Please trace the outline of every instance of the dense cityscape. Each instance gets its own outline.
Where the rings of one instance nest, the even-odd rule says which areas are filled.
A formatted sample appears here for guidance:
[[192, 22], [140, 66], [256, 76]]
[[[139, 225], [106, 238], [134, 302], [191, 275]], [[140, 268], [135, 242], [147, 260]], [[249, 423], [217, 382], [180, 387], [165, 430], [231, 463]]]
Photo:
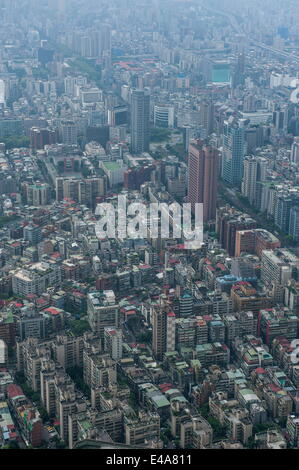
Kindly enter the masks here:
[[[215, 449], [299, 449], [299, 4], [294, 0], [285, 5], [275, 0], [0, 0], [0, 449], [146, 449], [150, 450]], [[193, 229], [197, 206], [202, 205], [202, 238], [198, 247], [186, 243], [186, 232], [177, 230], [181, 223], [167, 207], [191, 207]], [[140, 236], [129, 237], [119, 207], [120, 201], [143, 208], [145, 221], [128, 216]], [[100, 208], [111, 207], [105, 228], [119, 222], [112, 235], [99, 235]], [[152, 206], [169, 221], [169, 231], [162, 233], [160, 218], [154, 232]]]

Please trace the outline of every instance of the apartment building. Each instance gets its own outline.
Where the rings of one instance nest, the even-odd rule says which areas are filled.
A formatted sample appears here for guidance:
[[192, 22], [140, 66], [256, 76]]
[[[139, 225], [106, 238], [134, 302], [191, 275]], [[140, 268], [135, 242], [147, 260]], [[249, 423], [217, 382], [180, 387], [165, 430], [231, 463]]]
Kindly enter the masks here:
[[94, 292], [87, 294], [87, 306], [88, 320], [91, 328], [93, 332], [99, 335], [103, 344], [104, 341], [104, 331], [105, 327], [111, 327], [118, 328], [120, 319], [119, 318], [119, 305], [116, 303], [114, 291], [110, 290], [105, 290], [107, 291]]
[[22, 268], [16, 271], [12, 278], [12, 287], [14, 295], [19, 295], [26, 296], [30, 294], [34, 294], [39, 295], [45, 292], [50, 287], [58, 285], [61, 283], [61, 273], [60, 266], [54, 262], [51, 261], [47, 262], [39, 262], [25, 268]]

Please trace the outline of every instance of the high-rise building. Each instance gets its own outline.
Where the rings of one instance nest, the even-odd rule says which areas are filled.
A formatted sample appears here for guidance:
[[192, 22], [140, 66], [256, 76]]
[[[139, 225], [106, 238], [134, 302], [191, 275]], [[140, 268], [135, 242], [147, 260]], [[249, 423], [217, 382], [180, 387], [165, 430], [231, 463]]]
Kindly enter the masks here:
[[107, 24], [103, 24], [101, 28], [100, 41], [100, 51], [102, 56], [110, 56], [111, 54], [111, 26]]
[[152, 349], [155, 356], [158, 360], [163, 360], [163, 355], [166, 351], [166, 346], [167, 324], [167, 313], [163, 306], [159, 306], [154, 309], [153, 314], [152, 322], [153, 326]]
[[145, 90], [134, 89], [132, 90], [131, 103], [131, 142], [132, 152], [136, 154], [149, 151], [149, 147], [150, 131], [149, 127], [150, 99], [149, 91]]
[[268, 163], [267, 159], [262, 157], [257, 157], [249, 156], [245, 158], [243, 164], [243, 179], [241, 188], [243, 196], [247, 198], [251, 205], [254, 205], [257, 209], [261, 209], [262, 197], [262, 183], [266, 180]]
[[291, 152], [291, 162], [299, 164], [299, 137], [294, 137], [294, 141], [292, 145]]
[[194, 132], [194, 131], [191, 126], [187, 125], [185, 125], [182, 127], [183, 135], [183, 143], [185, 152], [188, 152], [191, 138]]
[[284, 106], [278, 109], [273, 112], [273, 122], [274, 126], [277, 131], [286, 131], [288, 126], [289, 118], [289, 110], [287, 105]]
[[161, 105], [155, 105], [154, 108], [154, 123], [155, 127], [171, 128], [174, 127], [174, 108], [173, 106]]
[[254, 253], [261, 258], [263, 250], [270, 250], [275, 249], [280, 247], [280, 240], [271, 233], [263, 229], [255, 229], [251, 230], [241, 230], [236, 232], [235, 251], [235, 256], [238, 257], [243, 253]]
[[246, 149], [245, 140], [245, 131], [242, 120], [237, 120], [231, 116], [228, 120], [224, 122], [223, 144], [222, 167], [222, 177], [228, 184], [239, 187], [241, 185], [243, 174], [243, 161]]
[[237, 231], [243, 230], [256, 229], [256, 221], [250, 217], [246, 214], [235, 210], [236, 209], [229, 207], [222, 207], [217, 210], [216, 219], [216, 229], [219, 236], [219, 240], [223, 248], [227, 250], [230, 256], [235, 256], [236, 240], [236, 235]]
[[155, 356], [158, 360], [162, 360], [165, 352], [175, 350], [175, 320], [176, 318], [174, 312], [169, 311], [169, 307], [161, 302], [161, 304], [155, 307], [153, 311], [152, 324], [153, 331], [152, 344], [153, 352]]
[[260, 310], [258, 318], [257, 330], [258, 336], [262, 337], [264, 342], [269, 346], [275, 338], [280, 336], [285, 338], [290, 341], [296, 339], [297, 335], [297, 324], [298, 320], [296, 315], [291, 311], [285, 308], [280, 309], [278, 308], [271, 308], [273, 309]]
[[78, 131], [77, 125], [72, 121], [63, 121], [61, 125], [61, 129], [62, 141], [64, 144], [71, 145], [77, 145], [77, 141]]
[[118, 360], [122, 358], [122, 333], [121, 329], [113, 328], [109, 327], [104, 329], [104, 345], [105, 351], [107, 351], [112, 358], [113, 359], [117, 361]]
[[231, 83], [234, 89], [237, 85], [242, 85], [244, 82], [245, 61], [245, 57], [244, 53], [239, 53], [235, 61], [233, 69], [233, 73], [231, 79]]
[[31, 223], [24, 228], [24, 239], [30, 243], [31, 245], [35, 245], [39, 243], [42, 239], [42, 233], [40, 227]]
[[50, 186], [46, 183], [40, 183], [38, 182], [34, 184], [25, 183], [24, 186], [24, 194], [28, 205], [33, 206], [43, 206], [48, 204], [50, 200]]
[[292, 278], [297, 280], [298, 276], [299, 268], [299, 259], [293, 253], [286, 249], [278, 249], [276, 250], [266, 250], [262, 252], [261, 275], [261, 279], [264, 284], [270, 284], [271, 282], [282, 285], [286, 285]]
[[69, 198], [78, 202], [81, 204], [85, 204], [89, 207], [95, 207], [96, 203], [96, 198], [104, 196], [106, 192], [107, 183], [105, 175], [104, 177], [83, 179], [62, 178], [56, 178], [56, 200], [59, 201], [63, 200], [65, 198]]
[[205, 132], [205, 137], [207, 137], [213, 132], [214, 128], [214, 105], [212, 101], [202, 101], [200, 105], [200, 123], [203, 128]]
[[119, 325], [119, 307], [116, 302], [114, 293], [111, 289], [107, 291], [89, 293], [87, 297], [87, 306], [88, 320], [91, 328], [93, 332], [99, 334], [103, 345], [104, 341], [104, 331], [106, 327], [112, 327], [117, 328]]
[[0, 106], [4, 105], [5, 103], [6, 89], [6, 85], [4, 81], [5, 80], [0, 79]]
[[287, 194], [282, 194], [278, 196], [275, 208], [274, 215], [274, 219], [275, 223], [279, 228], [283, 232], [287, 233], [289, 232], [290, 222], [290, 214], [292, 206], [296, 203], [296, 200], [293, 200], [293, 198]]
[[7, 363], [8, 355], [8, 349], [6, 344], [1, 338], [0, 341], [0, 365], [1, 367], [5, 367]]
[[252, 206], [255, 200], [256, 193], [257, 171], [257, 159], [251, 156], [247, 156], [244, 160], [244, 169], [242, 187], [242, 193], [249, 201]]
[[35, 150], [39, 150], [44, 148], [45, 145], [49, 145], [56, 144], [58, 141], [58, 131], [55, 129], [43, 129], [34, 127], [30, 129], [30, 147]]
[[289, 234], [297, 243], [299, 240], [299, 207], [294, 206], [293, 208], [292, 206], [290, 213], [289, 230]]
[[193, 205], [196, 203], [203, 203], [203, 221], [205, 222], [216, 218], [217, 182], [218, 175], [219, 155], [216, 149], [209, 146], [203, 146], [202, 141], [199, 140], [190, 144], [189, 149], [188, 174], [188, 201]]

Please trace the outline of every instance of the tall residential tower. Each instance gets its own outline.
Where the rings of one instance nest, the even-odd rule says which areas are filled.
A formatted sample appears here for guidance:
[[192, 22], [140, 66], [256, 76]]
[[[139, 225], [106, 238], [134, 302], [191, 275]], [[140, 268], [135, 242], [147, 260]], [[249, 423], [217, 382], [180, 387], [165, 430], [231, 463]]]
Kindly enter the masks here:
[[196, 203], [203, 203], [203, 223], [216, 218], [217, 185], [219, 158], [218, 150], [210, 146], [205, 146], [201, 140], [198, 140], [191, 143], [189, 147], [188, 172], [188, 201], [193, 205]]
[[131, 141], [132, 153], [137, 154], [149, 151], [150, 129], [149, 125], [150, 109], [150, 98], [148, 90], [144, 90], [134, 89], [131, 96]]

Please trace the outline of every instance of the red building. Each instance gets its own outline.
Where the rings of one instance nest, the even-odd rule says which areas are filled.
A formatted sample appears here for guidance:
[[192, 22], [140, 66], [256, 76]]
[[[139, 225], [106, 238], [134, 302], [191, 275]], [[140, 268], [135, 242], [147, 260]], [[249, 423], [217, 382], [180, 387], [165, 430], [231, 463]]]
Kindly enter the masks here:
[[217, 186], [219, 166], [219, 152], [215, 148], [208, 146], [204, 146], [202, 140], [197, 140], [196, 142], [192, 142], [189, 147], [188, 168], [188, 201], [192, 204], [193, 208], [195, 203], [203, 203], [203, 221], [206, 222], [215, 219], [216, 215]]

